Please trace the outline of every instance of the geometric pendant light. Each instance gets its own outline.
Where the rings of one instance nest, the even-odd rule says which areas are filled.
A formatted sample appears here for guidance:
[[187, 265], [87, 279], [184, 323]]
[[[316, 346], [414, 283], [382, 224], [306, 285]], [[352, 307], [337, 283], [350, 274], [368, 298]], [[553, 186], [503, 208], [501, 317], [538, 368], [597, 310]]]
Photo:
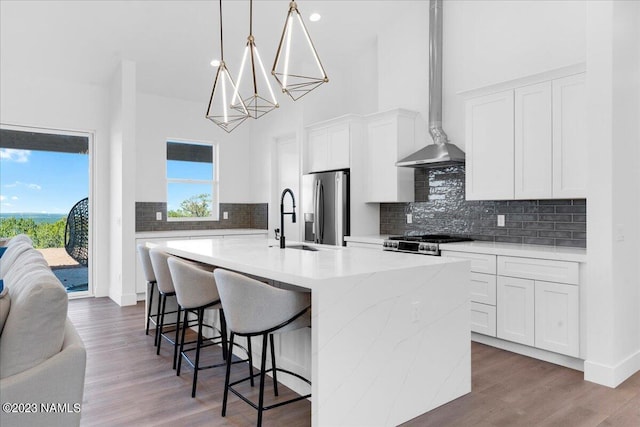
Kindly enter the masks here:
[[[253, 0], [250, 0], [250, 26], [248, 39], [243, 55], [239, 74], [236, 81], [238, 90], [243, 91], [245, 95], [252, 94], [243, 99], [244, 103], [249, 115], [253, 118], [256, 119], [273, 110], [279, 107], [267, 74], [255, 43], [255, 39], [252, 33], [252, 4]], [[232, 99], [232, 107], [241, 111], [243, 106], [239, 105], [240, 98], [239, 94]], [[260, 94], [258, 90], [258, 85], [264, 91], [266, 88], [266, 93]]]
[[293, 100], [297, 100], [322, 84], [329, 81], [327, 76], [299, 12], [295, 1], [291, 1], [285, 24], [272, 69], [272, 74], [276, 79], [284, 92], [288, 94]]
[[[221, 60], [217, 70], [206, 116], [206, 118], [212, 121], [228, 133], [232, 131], [249, 117], [247, 109], [241, 96], [239, 95], [237, 87], [234, 83], [224, 61], [223, 50], [222, 9], [222, 0], [220, 0], [220, 30]], [[232, 99], [236, 99], [235, 105], [233, 105]]]

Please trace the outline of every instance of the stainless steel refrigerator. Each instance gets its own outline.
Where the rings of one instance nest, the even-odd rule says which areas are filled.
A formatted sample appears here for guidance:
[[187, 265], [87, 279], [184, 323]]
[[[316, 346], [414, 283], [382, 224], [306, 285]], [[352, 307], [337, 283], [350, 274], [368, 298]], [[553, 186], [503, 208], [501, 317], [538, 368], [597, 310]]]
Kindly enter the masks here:
[[349, 234], [350, 225], [349, 220], [350, 216], [349, 209], [349, 171], [333, 171], [303, 175], [302, 204], [302, 209], [304, 221], [304, 239], [308, 242], [333, 245], [344, 246], [344, 236]]

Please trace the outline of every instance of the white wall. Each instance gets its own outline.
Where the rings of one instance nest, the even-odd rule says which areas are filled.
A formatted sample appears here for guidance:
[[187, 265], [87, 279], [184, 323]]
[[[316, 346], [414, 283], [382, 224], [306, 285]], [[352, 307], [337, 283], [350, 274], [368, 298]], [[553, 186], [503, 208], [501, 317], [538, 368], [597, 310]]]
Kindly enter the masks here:
[[110, 278], [109, 297], [121, 305], [131, 305], [137, 302], [135, 279], [135, 182], [136, 160], [135, 146], [136, 100], [136, 65], [133, 61], [122, 60], [111, 79], [109, 103], [110, 131], [110, 222]]
[[203, 94], [203, 102], [201, 103], [142, 93], [137, 93], [136, 132], [136, 202], [166, 202], [166, 142], [168, 138], [219, 143], [219, 155], [220, 203], [247, 203], [253, 201], [250, 177], [252, 167], [250, 161], [250, 123], [245, 122], [229, 135], [205, 117], [208, 98], [207, 94]]
[[630, 191], [640, 180], [640, 163], [638, 119], [640, 115], [640, 94], [638, 76], [640, 72], [640, 4], [636, 2], [589, 2], [587, 8], [587, 75], [589, 127], [589, 174], [587, 296], [587, 360], [585, 364], [585, 379], [613, 387], [640, 369], [640, 327], [637, 322], [640, 309], [640, 271], [637, 261], [640, 257], [640, 224], [640, 196], [637, 191]]
[[47, 79], [43, 72], [33, 76], [22, 70], [16, 70], [8, 64], [3, 63], [0, 75], [0, 123], [9, 124], [90, 132], [94, 134], [93, 169], [93, 196], [91, 200], [93, 219], [94, 252], [91, 253], [94, 263], [92, 282], [96, 296], [107, 296], [109, 291], [109, 225], [111, 221], [109, 214], [109, 171], [110, 167], [109, 150], [108, 93], [107, 89], [99, 86], [58, 80]]

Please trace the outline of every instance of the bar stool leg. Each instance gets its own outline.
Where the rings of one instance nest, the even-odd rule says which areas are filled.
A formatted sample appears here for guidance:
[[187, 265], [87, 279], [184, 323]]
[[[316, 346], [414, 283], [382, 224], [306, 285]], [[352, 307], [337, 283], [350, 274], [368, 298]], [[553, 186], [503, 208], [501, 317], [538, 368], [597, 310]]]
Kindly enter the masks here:
[[184, 315], [182, 333], [181, 331], [181, 335], [180, 346], [178, 356], [176, 372], [176, 376], [180, 375], [182, 360], [182, 354], [184, 350], [185, 335], [186, 331], [187, 328], [185, 327], [184, 326], [188, 324], [188, 311], [184, 309]]
[[160, 352], [161, 342], [162, 340], [161, 335], [163, 331], [165, 314], [167, 296], [163, 294], [161, 298], [162, 300], [162, 311], [160, 319], [160, 324], [157, 336], [157, 349], [156, 353], [158, 356]]
[[[227, 363], [225, 379], [225, 384], [223, 398], [223, 402], [221, 416], [224, 417], [226, 416], [226, 411], [228, 395], [229, 386], [230, 378], [230, 373], [232, 361], [231, 357], [227, 358]], [[231, 331], [229, 344], [229, 348], [233, 348], [235, 334]]]
[[197, 309], [198, 323], [198, 333], [196, 349], [196, 356], [195, 360], [193, 377], [192, 392], [191, 397], [195, 399], [196, 392], [197, 380], [199, 365], [200, 350], [202, 341], [202, 329], [203, 325], [204, 309]]
[[158, 346], [158, 340], [159, 332], [158, 334], [159, 329], [159, 325], [161, 313], [161, 309], [162, 293], [161, 295], [159, 291], [159, 295], [160, 301], [158, 302], [157, 309], [156, 322], [155, 331], [154, 346]]
[[251, 337], [247, 336], [248, 359], [248, 360], [249, 364], [249, 371], [250, 383], [251, 387], [255, 387], [254, 386], [253, 368], [252, 357]]
[[267, 332], [263, 336], [262, 348], [261, 361], [260, 384], [259, 396], [258, 411], [258, 415], [257, 426], [261, 427], [262, 419], [263, 408], [264, 398], [264, 385], [266, 372], [265, 371], [266, 367], [267, 341]]
[[272, 375], [274, 391], [274, 395], [278, 397], [278, 386], [277, 379], [276, 362], [274, 344], [274, 339], [273, 334], [269, 334], [270, 342], [271, 359], [272, 365]]
[[[149, 291], [149, 300], [148, 304], [149, 304], [147, 312], [146, 326], [145, 331], [145, 335], [149, 335], [149, 327], [151, 316], [152, 305], [153, 301], [154, 289], [155, 285], [154, 282], [148, 282], [150, 290]], [[156, 324], [157, 322], [157, 316], [156, 318]]]
[[[178, 354], [178, 342], [180, 327], [180, 321], [181, 307], [178, 305], [176, 316], [176, 326], [174, 344], [173, 366], [172, 367], [175, 371], [176, 367], [177, 360]], [[187, 329], [185, 327], [186, 323], [184, 324], [183, 325], [183, 329]], [[186, 314], [186, 309], [185, 312]]]
[[224, 312], [223, 309], [219, 309], [219, 313], [221, 329], [222, 346], [222, 350], [223, 360], [226, 361], [229, 354], [233, 355], [232, 349], [228, 347], [227, 331], [226, 320], [224, 316]]

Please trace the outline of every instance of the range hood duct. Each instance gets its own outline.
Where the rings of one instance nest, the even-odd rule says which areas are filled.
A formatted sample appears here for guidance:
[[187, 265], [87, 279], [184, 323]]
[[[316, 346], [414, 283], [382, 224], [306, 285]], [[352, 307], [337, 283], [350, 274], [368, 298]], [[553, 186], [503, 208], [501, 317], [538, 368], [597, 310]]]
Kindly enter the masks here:
[[427, 146], [397, 162], [395, 166], [406, 167], [434, 167], [455, 164], [461, 164], [465, 162], [465, 153], [455, 145], [448, 142], [448, 138], [442, 127], [442, 48], [443, 44], [442, 25], [442, 0], [430, 0], [429, 25], [429, 132], [434, 143]]

